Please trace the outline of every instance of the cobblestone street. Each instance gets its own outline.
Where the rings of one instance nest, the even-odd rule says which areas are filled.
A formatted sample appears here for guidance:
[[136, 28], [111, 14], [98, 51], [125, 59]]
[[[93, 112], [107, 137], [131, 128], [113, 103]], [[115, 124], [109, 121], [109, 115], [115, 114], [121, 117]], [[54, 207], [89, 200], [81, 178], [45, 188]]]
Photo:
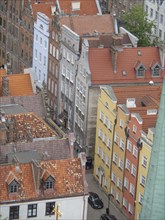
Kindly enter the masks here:
[[[92, 170], [87, 170], [86, 173], [86, 177], [88, 184], [89, 188], [89, 192], [90, 191], [97, 193], [102, 200], [104, 204], [104, 208], [102, 209], [96, 210], [98, 209], [94, 209], [89, 205], [88, 204], [88, 209], [87, 220], [99, 220], [101, 215], [104, 213], [106, 213], [106, 209], [108, 206], [108, 199], [106, 195], [101, 189], [96, 182], [93, 177]], [[117, 219], [118, 220], [127, 220], [125, 216], [122, 214], [120, 210], [115, 207], [113, 203], [110, 202], [110, 214], [114, 214]]]

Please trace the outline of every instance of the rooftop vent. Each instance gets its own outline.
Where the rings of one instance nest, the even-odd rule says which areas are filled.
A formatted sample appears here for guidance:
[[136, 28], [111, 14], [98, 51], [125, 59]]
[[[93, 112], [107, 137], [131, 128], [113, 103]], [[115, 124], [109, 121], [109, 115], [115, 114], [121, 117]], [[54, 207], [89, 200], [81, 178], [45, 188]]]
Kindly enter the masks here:
[[123, 70], [122, 73], [123, 76], [126, 76], [127, 75], [126, 71]]
[[136, 107], [135, 98], [127, 98], [126, 103], [127, 108], [135, 108]]
[[142, 54], [140, 50], [137, 51], [138, 56], [141, 56]]
[[72, 11], [80, 10], [80, 2], [72, 2]]

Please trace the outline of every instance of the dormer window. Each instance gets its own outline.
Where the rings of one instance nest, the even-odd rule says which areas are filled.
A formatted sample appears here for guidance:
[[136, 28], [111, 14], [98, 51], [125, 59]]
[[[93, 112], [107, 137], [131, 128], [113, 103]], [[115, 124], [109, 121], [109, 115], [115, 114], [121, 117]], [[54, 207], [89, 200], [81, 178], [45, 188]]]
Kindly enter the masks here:
[[13, 193], [18, 192], [18, 182], [14, 180], [9, 184], [9, 193]]
[[135, 67], [136, 72], [136, 76], [139, 77], [144, 77], [145, 75], [146, 68], [145, 67], [142, 63], [138, 61]]
[[145, 75], [145, 68], [142, 64], [136, 71], [136, 76], [139, 77], [144, 77]]
[[54, 187], [54, 177], [53, 179], [50, 175], [45, 182], [45, 188], [48, 189], [53, 189]]
[[153, 77], [161, 76], [160, 75], [161, 71], [161, 66], [158, 64], [154, 65], [151, 69], [151, 73]]

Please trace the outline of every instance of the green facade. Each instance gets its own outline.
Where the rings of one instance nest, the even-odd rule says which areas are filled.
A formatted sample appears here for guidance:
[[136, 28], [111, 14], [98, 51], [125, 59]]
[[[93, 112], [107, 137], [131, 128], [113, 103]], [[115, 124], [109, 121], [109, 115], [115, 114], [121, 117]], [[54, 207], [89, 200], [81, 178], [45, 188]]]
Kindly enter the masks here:
[[149, 169], [145, 187], [144, 196], [142, 204], [142, 207], [140, 215], [140, 220], [165, 220], [165, 81], [164, 79], [161, 97], [159, 110], [158, 117], [156, 125], [155, 137], [154, 138]]

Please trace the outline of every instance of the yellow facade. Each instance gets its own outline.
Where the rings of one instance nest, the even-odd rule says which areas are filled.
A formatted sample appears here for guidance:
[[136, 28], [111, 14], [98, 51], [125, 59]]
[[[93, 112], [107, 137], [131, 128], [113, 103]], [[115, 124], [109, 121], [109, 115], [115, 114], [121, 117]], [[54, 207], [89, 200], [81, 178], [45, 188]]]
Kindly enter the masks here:
[[99, 97], [98, 102], [97, 116], [96, 131], [95, 151], [94, 160], [94, 176], [95, 178], [106, 193], [110, 193], [110, 179], [111, 163], [112, 151], [113, 135], [114, 125], [116, 117], [116, 101], [115, 97], [110, 97], [110, 92], [108, 88], [101, 88]]
[[143, 142], [141, 151], [140, 152], [139, 159], [138, 176], [137, 185], [136, 198], [135, 215], [135, 220], [137, 220], [139, 219], [139, 215], [141, 210], [142, 203], [142, 199], [144, 195], [144, 191], [145, 183], [147, 177], [148, 169], [150, 161], [151, 151], [152, 148], [151, 147], [153, 142], [153, 138], [154, 134], [153, 129], [149, 129], [148, 134], [142, 134], [142, 139], [141, 137], [142, 142]]
[[126, 128], [128, 120], [129, 120], [129, 113], [125, 105], [120, 105], [118, 106], [117, 115], [117, 122], [115, 127], [114, 136], [113, 154], [112, 159], [111, 179], [111, 192], [114, 196], [114, 200], [122, 209], [122, 205], [123, 195], [122, 189], [124, 178], [124, 169], [125, 159], [126, 141], [125, 128]]

